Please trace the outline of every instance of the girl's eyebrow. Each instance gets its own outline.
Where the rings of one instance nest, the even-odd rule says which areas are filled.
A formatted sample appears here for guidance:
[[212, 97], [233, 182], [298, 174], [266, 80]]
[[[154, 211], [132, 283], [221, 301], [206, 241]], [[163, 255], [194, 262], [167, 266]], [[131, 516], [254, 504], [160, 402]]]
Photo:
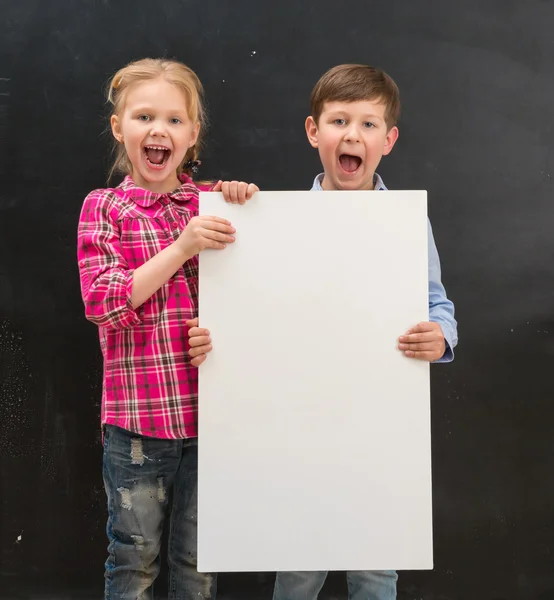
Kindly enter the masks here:
[[[138, 105], [130, 107], [133, 112], [151, 112], [156, 110], [152, 105], [148, 105], [144, 104], [145, 105]], [[186, 108], [180, 107], [182, 108], [176, 108], [166, 111], [171, 114], [183, 114], [187, 113]]]

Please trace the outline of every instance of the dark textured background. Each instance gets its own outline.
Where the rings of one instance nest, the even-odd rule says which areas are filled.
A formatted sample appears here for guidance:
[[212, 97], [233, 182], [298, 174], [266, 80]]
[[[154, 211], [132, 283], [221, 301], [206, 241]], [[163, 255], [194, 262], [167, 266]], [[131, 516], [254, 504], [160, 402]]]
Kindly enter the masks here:
[[[398, 597], [408, 600], [551, 600], [554, 596], [554, 384], [552, 379], [554, 348], [553, 130], [554, 118], [554, 1], [380, 1], [215, 1], [117, 2], [106, 0], [0, 0], [0, 598], [9, 598], [100, 598], [105, 554], [105, 509], [98, 428], [101, 364], [95, 328], [83, 319], [75, 257], [76, 222], [87, 191], [104, 185], [107, 162], [106, 111], [102, 91], [109, 76], [128, 61], [149, 55], [177, 57], [195, 69], [205, 85], [212, 123], [201, 175], [255, 180], [263, 189], [308, 189], [318, 169], [317, 155], [307, 143], [303, 129], [311, 88], [322, 72], [340, 62], [362, 62], [384, 67], [399, 83], [404, 106], [399, 143], [378, 169], [391, 189], [428, 189], [432, 219], [448, 292], [457, 304], [461, 342], [454, 365], [432, 368], [435, 572], [401, 573]], [[270, 599], [272, 575], [221, 575], [221, 599]], [[325, 593], [344, 596], [344, 577], [331, 577]]]

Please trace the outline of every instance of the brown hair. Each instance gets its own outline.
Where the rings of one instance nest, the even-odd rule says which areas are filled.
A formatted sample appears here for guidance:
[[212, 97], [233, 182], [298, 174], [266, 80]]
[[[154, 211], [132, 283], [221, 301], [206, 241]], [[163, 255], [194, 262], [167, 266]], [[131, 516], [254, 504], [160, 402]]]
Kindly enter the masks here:
[[[203, 87], [197, 75], [188, 67], [182, 63], [174, 60], [145, 58], [131, 63], [118, 71], [111, 79], [108, 84], [107, 99], [112, 106], [111, 115], [120, 115], [124, 108], [126, 94], [131, 86], [137, 83], [162, 78], [182, 91], [186, 99], [189, 118], [195, 123], [200, 123], [200, 131], [196, 144], [189, 148], [183, 160], [177, 170], [178, 175], [184, 172], [190, 176], [192, 175], [191, 169], [183, 167], [188, 160], [197, 160], [202, 146], [202, 135], [207, 123], [207, 118], [203, 101]], [[108, 181], [117, 172], [127, 175], [131, 173], [132, 167], [123, 144], [114, 139], [113, 149], [115, 158], [109, 173]]]
[[310, 107], [312, 116], [317, 124], [326, 102], [338, 101], [349, 102], [368, 100], [380, 100], [386, 107], [385, 118], [389, 130], [396, 124], [400, 114], [400, 100], [398, 87], [392, 78], [383, 71], [367, 65], [351, 64], [343, 64], [330, 69], [319, 79], [312, 91]]

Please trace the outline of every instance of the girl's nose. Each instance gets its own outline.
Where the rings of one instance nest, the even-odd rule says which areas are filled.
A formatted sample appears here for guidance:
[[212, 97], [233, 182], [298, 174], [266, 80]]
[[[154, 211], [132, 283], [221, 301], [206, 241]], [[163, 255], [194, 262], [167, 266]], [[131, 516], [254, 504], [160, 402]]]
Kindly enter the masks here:
[[151, 132], [151, 136], [156, 137], [165, 137], [166, 135], [166, 131], [164, 127], [160, 124], [155, 122], [152, 126]]

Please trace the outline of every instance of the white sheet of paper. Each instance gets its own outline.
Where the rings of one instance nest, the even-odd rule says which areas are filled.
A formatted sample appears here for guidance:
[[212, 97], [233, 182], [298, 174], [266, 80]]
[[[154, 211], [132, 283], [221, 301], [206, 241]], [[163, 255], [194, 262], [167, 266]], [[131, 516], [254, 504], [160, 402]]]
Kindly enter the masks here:
[[199, 370], [199, 492], [198, 569], [205, 572], [246, 571], [432, 569], [432, 521], [429, 364], [404, 357], [397, 349], [397, 338], [413, 325], [428, 320], [427, 214], [425, 191], [340, 192], [261, 192], [244, 206], [226, 204], [219, 193], [200, 194], [200, 214], [227, 217], [237, 229], [236, 242], [222, 251], [205, 251], [200, 254], [200, 324], [210, 329], [214, 349]]

